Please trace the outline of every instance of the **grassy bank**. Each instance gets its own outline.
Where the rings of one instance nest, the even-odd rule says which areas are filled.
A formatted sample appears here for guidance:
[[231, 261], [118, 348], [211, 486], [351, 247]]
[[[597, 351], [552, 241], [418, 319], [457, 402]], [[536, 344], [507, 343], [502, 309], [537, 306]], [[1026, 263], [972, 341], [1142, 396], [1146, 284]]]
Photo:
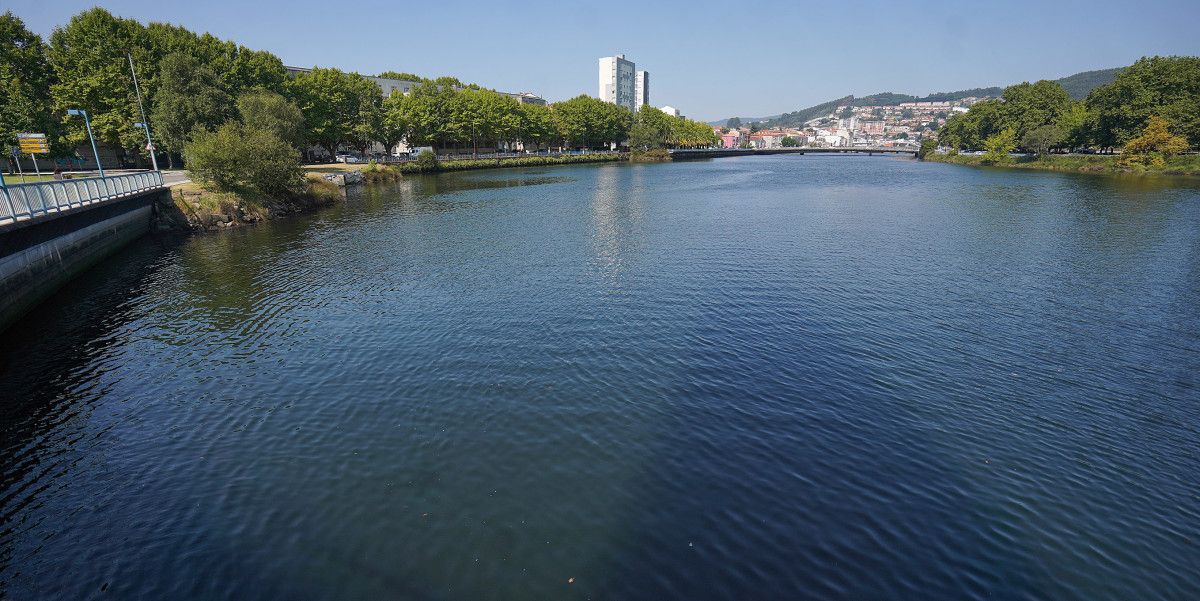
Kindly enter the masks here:
[[306, 176], [308, 184], [304, 193], [286, 198], [269, 198], [230, 192], [221, 192], [210, 190], [194, 182], [171, 187], [171, 205], [160, 206], [159, 228], [166, 230], [216, 230], [261, 222], [278, 216], [302, 212], [331, 204], [342, 198], [342, 191], [336, 184], [326, 181], [316, 174]]
[[[1129, 166], [1119, 164], [1119, 155], [1050, 155], [1042, 157], [1016, 157], [1010, 162], [993, 166], [1066, 172], [1124, 174], [1150, 174], [1200, 176], [1200, 155], [1182, 155], [1167, 157], [1162, 168], [1137, 165]], [[980, 155], [952, 155], [934, 153], [926, 156], [925, 160], [971, 166], [987, 166], [984, 162], [984, 157]]]

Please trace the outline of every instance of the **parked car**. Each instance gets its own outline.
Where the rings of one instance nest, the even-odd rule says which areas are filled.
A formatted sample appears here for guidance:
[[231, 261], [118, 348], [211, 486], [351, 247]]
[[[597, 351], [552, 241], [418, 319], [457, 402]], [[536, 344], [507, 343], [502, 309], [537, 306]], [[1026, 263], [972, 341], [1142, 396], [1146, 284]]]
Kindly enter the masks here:
[[334, 157], [337, 162], [350, 164], [359, 163], [362, 161], [353, 155], [349, 154], [339, 154]]

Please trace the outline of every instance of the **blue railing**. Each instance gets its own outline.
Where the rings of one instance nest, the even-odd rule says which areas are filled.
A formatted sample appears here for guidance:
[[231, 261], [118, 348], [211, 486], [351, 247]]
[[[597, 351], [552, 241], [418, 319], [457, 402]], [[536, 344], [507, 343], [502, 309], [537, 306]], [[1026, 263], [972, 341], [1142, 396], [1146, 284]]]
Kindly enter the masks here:
[[31, 219], [42, 215], [62, 212], [81, 207], [120, 198], [163, 187], [163, 181], [160, 173], [155, 171], [128, 174], [109, 177], [62, 180], [9, 185], [0, 189], [0, 225]]

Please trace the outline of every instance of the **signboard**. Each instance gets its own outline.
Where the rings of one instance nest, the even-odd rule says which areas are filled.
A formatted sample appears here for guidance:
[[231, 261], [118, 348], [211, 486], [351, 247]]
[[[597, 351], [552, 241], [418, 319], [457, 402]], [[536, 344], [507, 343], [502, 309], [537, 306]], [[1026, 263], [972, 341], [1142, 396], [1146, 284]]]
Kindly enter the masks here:
[[41, 133], [17, 133], [19, 148], [21, 153], [36, 154], [34, 153], [45, 154], [49, 153], [49, 144], [45, 134]]

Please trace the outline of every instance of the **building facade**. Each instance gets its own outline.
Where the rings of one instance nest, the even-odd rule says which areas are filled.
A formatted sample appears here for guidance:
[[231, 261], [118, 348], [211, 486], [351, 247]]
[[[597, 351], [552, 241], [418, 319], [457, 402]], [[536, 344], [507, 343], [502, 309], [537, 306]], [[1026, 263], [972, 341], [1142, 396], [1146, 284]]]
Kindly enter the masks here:
[[626, 60], [623, 54], [599, 59], [599, 98], [604, 101], [626, 107], [631, 111], [636, 111], [636, 92], [635, 88], [636, 72], [635, 65], [632, 61]]
[[635, 77], [635, 107], [640, 110], [641, 107], [650, 105], [650, 96], [649, 87], [650, 79], [648, 71], [638, 70]]

